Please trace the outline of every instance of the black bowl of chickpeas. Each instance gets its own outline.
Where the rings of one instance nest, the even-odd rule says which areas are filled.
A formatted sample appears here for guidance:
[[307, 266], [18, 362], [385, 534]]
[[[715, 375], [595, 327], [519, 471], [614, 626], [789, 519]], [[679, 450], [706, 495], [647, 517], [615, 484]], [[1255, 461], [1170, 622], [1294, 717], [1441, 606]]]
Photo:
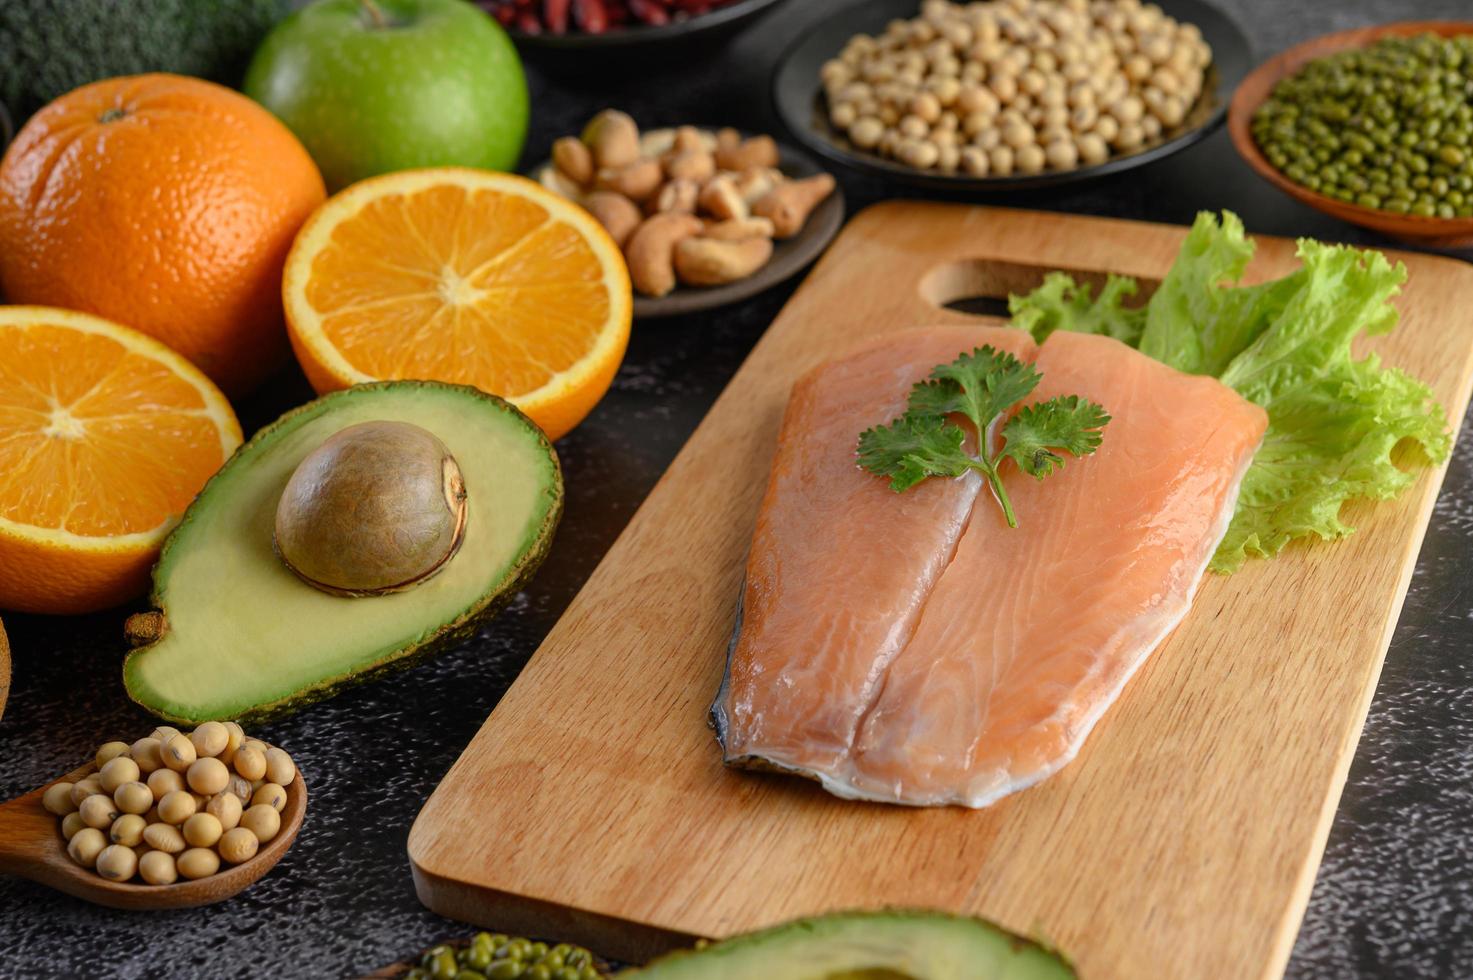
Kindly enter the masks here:
[[934, 189], [985, 192], [1043, 187], [1100, 177], [1149, 163], [1201, 141], [1222, 123], [1231, 93], [1252, 66], [1249, 43], [1232, 19], [1202, 0], [1164, 0], [1160, 5], [1132, 0], [995, 0], [981, 4], [926, 0], [861, 0], [825, 20], [792, 44], [774, 77], [774, 101], [784, 122], [804, 144], [830, 159], [875, 176]]

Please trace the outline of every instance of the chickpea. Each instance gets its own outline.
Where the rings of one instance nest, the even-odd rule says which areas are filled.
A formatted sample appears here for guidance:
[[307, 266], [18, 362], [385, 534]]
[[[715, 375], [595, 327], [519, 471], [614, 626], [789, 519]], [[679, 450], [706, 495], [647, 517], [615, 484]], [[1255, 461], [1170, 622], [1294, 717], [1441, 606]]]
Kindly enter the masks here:
[[138, 873], [148, 885], [166, 885], [174, 883], [179, 878], [174, 856], [161, 850], [154, 850], [143, 854], [138, 860]]
[[159, 800], [157, 808], [159, 817], [162, 822], [172, 825], [181, 825], [197, 812], [198, 806], [194, 796], [186, 790], [177, 790], [169, 793]]
[[98, 857], [108, 845], [107, 840], [100, 829], [89, 826], [78, 831], [69, 841], [67, 850], [70, 857], [78, 864], [87, 868], [93, 868]]
[[176, 868], [179, 875], [190, 880], [195, 880], [211, 876], [219, 870], [219, 857], [216, 852], [205, 847], [194, 847], [180, 854], [175, 860]]
[[1143, 137], [1144, 141], [1148, 141], [1153, 140], [1159, 137], [1163, 130], [1162, 122], [1154, 115], [1149, 115], [1142, 118], [1139, 124]]
[[109, 831], [109, 838], [113, 843], [134, 847], [138, 846], [142, 840], [142, 836], [147, 825], [144, 817], [133, 813], [125, 813], [113, 822]]
[[1002, 145], [1001, 132], [995, 126], [984, 130], [975, 135], [972, 141], [975, 146], [990, 153], [994, 149]]
[[205, 757], [196, 760], [187, 770], [186, 780], [191, 790], [210, 797], [226, 789], [230, 778], [229, 769], [217, 758]]
[[1058, 70], [1058, 61], [1056, 56], [1052, 51], [1044, 50], [1036, 53], [1033, 58], [1033, 68], [1041, 73], [1048, 75]]
[[104, 792], [110, 794], [114, 792], [120, 786], [125, 783], [137, 781], [142, 773], [134, 760], [125, 756], [120, 756], [111, 760], [100, 769], [98, 777]]
[[1000, 145], [992, 149], [989, 153], [989, 164], [992, 173], [997, 176], [1004, 177], [1012, 174], [1014, 167], [1014, 152], [1010, 146]]
[[857, 117], [857, 109], [853, 103], [843, 102], [834, 105], [830, 111], [830, 120], [833, 126], [838, 129], [846, 129], [851, 126]]
[[100, 770], [106, 763], [119, 756], [129, 754], [130, 750], [129, 744], [121, 741], [111, 741], [100, 746], [95, 755], [94, 760], [96, 767]]
[[1046, 80], [1044, 74], [1036, 68], [1028, 68], [1019, 77], [1019, 86], [1022, 91], [1030, 96], [1037, 96], [1041, 94], [1046, 86]]
[[1138, 123], [1144, 114], [1144, 104], [1138, 96], [1128, 95], [1111, 106], [1110, 111], [1122, 125]]
[[138, 781], [120, 785], [113, 795], [113, 800], [118, 810], [125, 814], [145, 814], [154, 804], [154, 797], [152, 792], [146, 784]]
[[79, 809], [82, 818], [88, 827], [100, 829], [109, 827], [121, 815], [112, 798], [106, 794], [96, 794], [84, 800]]
[[908, 139], [915, 140], [924, 139], [928, 134], [930, 129], [926, 122], [917, 116], [913, 115], [908, 115], [901, 119], [898, 129], [901, 134]]
[[104, 793], [100, 780], [95, 774], [87, 777], [73, 785], [69, 794], [71, 802], [78, 807], [88, 796]]
[[192, 847], [209, 847], [214, 845], [223, 834], [223, 827], [220, 820], [210, 813], [196, 812], [185, 821], [182, 830], [184, 838]]
[[163, 763], [160, 752], [162, 747], [160, 741], [150, 736], [135, 741], [130, 748], [130, 755], [140, 769], [140, 773], [151, 774], [163, 767]]
[[243, 810], [243, 803], [235, 794], [228, 792], [221, 792], [212, 797], [206, 805], [205, 812], [217, 818], [225, 832], [238, 826]]
[[1093, 130], [1106, 144], [1112, 144], [1118, 135], [1120, 127], [1119, 121], [1112, 115], [1106, 114], [1100, 116], [1096, 122]]
[[958, 169], [960, 162], [960, 149], [955, 141], [954, 134], [945, 134], [953, 137], [950, 142], [938, 143], [938, 150], [937, 169], [946, 174], [954, 174]]
[[164, 823], [153, 823], [147, 825], [142, 833], [144, 843], [157, 850], [171, 854], [177, 854], [186, 849], [187, 845], [182, 833], [177, 827]]
[[950, 110], [946, 110], [942, 114], [933, 127], [933, 134], [947, 132], [956, 133], [960, 128], [960, 120], [957, 114]]
[[988, 85], [998, 100], [1002, 103], [1010, 103], [1018, 94], [1018, 84], [1013, 76], [1004, 74], [996, 74], [989, 78]]
[[877, 110], [878, 117], [887, 128], [897, 126], [901, 118], [899, 111], [892, 105], [886, 104], [880, 106]]
[[54, 784], [47, 788], [42, 797], [43, 807], [49, 812], [58, 816], [65, 816], [77, 810], [79, 805], [72, 801], [71, 794], [74, 783], [62, 781]]
[[1133, 54], [1125, 61], [1124, 68], [1125, 74], [1130, 81], [1143, 84], [1152, 75], [1152, 65], [1149, 59], [1143, 55]]
[[286, 803], [287, 794], [283, 786], [273, 783], [265, 783], [254, 792], [249, 802], [253, 805], [268, 805], [279, 812], [283, 810]]
[[267, 805], [254, 805], [245, 811], [241, 819], [240, 826], [254, 833], [263, 845], [273, 839], [280, 830], [280, 816], [275, 809]]
[[74, 811], [64, 815], [61, 825], [62, 834], [68, 842], [81, 830], [86, 828], [86, 824], [79, 812]]

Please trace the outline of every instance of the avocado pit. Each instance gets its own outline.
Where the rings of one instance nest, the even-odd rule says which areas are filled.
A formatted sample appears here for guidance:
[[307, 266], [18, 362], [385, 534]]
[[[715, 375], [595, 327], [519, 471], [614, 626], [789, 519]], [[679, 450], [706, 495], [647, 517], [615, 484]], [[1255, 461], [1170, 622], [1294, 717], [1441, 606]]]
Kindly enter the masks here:
[[410, 589], [435, 575], [454, 557], [463, 540], [468, 509], [466, 488], [460, 467], [446, 446], [433, 434], [417, 425], [396, 421], [371, 421], [350, 426], [333, 434], [302, 460], [285, 485], [275, 515], [273, 546], [280, 560], [305, 583], [330, 594], [355, 597], [380, 595]]

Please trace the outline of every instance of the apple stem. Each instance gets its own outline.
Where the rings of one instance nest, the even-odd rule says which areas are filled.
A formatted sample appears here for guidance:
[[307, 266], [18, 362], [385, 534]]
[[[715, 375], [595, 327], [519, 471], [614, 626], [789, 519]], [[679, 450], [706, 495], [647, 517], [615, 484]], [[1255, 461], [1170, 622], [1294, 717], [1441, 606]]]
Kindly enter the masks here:
[[360, 4], [364, 11], [371, 26], [377, 29], [383, 29], [390, 26], [388, 19], [375, 0], [359, 0]]

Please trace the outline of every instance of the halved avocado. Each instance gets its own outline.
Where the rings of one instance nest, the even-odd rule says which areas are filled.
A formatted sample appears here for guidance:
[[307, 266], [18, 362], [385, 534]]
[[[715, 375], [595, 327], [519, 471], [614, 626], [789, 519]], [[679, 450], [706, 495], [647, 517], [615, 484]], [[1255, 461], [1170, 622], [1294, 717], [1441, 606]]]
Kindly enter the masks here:
[[618, 974], [620, 980], [843, 980], [1067, 980], [1076, 976], [1073, 968], [1060, 956], [1031, 941], [983, 921], [934, 912], [888, 911], [854, 912], [804, 919], [689, 951], [675, 952], [642, 968]]
[[[132, 616], [125, 631], [135, 649], [124, 659], [124, 683], [131, 698], [158, 717], [191, 725], [208, 720], [254, 718], [274, 714], [326, 696], [341, 685], [405, 663], [473, 633], [478, 622], [502, 607], [531, 576], [546, 554], [562, 510], [563, 490], [557, 455], [540, 429], [509, 403], [470, 387], [428, 382], [369, 383], [324, 396], [281, 417], [241, 447], [201, 491], [166, 541], [153, 574], [155, 612]], [[412, 423], [436, 435], [453, 454], [463, 472], [468, 508], [461, 548], [437, 575], [404, 592], [356, 598], [333, 595], [304, 583], [274, 554], [272, 538], [276, 509], [284, 486], [302, 459], [331, 435], [356, 423], [387, 420]]]

